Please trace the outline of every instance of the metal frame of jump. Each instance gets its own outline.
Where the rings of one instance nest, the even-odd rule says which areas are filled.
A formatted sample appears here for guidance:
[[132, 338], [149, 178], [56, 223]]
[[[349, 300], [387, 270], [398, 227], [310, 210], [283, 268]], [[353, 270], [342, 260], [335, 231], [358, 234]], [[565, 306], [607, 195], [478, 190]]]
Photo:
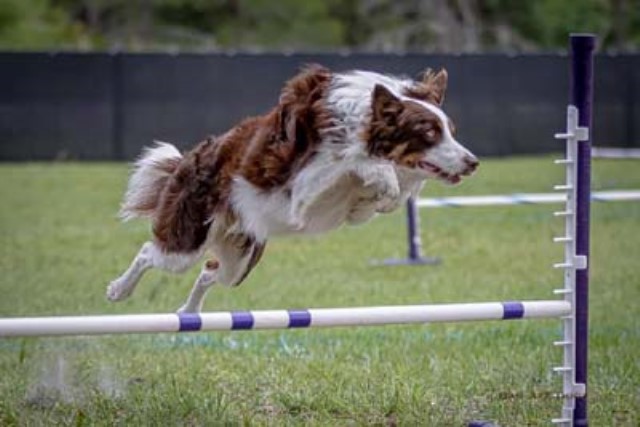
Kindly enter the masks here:
[[320, 327], [361, 326], [417, 323], [520, 319], [525, 318], [560, 318], [563, 323], [563, 339], [554, 343], [564, 349], [562, 364], [553, 370], [563, 375], [563, 403], [561, 416], [552, 422], [563, 425], [587, 426], [586, 386], [587, 382], [589, 218], [590, 200], [590, 152], [589, 129], [591, 125], [592, 67], [595, 36], [578, 34], [571, 36], [572, 69], [571, 104], [568, 108], [566, 132], [555, 136], [567, 142], [566, 157], [556, 162], [566, 167], [566, 182], [556, 189], [566, 192], [566, 208], [555, 215], [565, 217], [565, 234], [554, 240], [564, 245], [564, 261], [553, 266], [564, 270], [564, 286], [554, 292], [562, 299], [548, 300], [376, 307], [246, 311], [201, 313], [115, 315], [53, 317], [9, 318], [0, 319], [0, 337], [83, 335], [242, 330]]

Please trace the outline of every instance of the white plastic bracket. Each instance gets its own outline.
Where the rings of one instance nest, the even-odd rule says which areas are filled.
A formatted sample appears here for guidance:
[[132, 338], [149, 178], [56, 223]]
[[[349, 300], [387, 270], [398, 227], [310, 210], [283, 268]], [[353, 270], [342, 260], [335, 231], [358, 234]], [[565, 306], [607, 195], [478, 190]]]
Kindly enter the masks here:
[[587, 141], [589, 138], [589, 128], [585, 127], [578, 126], [578, 110], [574, 105], [569, 105], [567, 111], [567, 129], [565, 133], [557, 133], [554, 135], [555, 139], [563, 139], [568, 140], [572, 139], [575, 141]]
[[575, 397], [582, 397], [586, 396], [586, 384], [582, 383], [574, 383], [573, 386], [572, 395]]
[[580, 270], [586, 269], [588, 265], [588, 261], [587, 256], [583, 255], [575, 255], [573, 259], [573, 263], [572, 263], [575, 268], [575, 269]]

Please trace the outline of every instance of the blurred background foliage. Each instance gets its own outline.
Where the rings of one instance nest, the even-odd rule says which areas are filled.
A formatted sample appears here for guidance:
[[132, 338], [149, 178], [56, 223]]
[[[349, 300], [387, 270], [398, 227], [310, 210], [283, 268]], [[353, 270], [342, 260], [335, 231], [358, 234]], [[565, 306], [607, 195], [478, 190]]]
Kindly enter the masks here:
[[195, 51], [234, 50], [255, 51], [294, 50], [323, 51], [350, 50], [384, 52], [419, 51], [440, 52], [545, 51], [563, 48], [569, 31], [596, 32], [604, 48], [621, 51], [637, 51], [640, 44], [640, 0], [304, 0], [0, 0], [0, 50], [117, 50], [140, 51], [168, 50]]

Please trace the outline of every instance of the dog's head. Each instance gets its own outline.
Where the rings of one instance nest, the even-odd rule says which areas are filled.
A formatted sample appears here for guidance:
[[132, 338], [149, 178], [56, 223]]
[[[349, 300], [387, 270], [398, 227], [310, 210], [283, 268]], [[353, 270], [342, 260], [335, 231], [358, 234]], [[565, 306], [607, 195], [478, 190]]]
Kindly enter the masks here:
[[372, 109], [371, 120], [366, 130], [365, 138], [371, 155], [389, 159], [398, 167], [409, 170], [423, 178], [435, 178], [451, 184], [459, 183], [462, 176], [472, 174], [478, 166], [478, 159], [455, 139], [455, 126], [441, 108], [448, 80], [446, 69], [435, 74], [428, 70], [422, 80], [401, 94], [395, 94], [385, 86], [378, 84], [373, 89], [371, 105]]

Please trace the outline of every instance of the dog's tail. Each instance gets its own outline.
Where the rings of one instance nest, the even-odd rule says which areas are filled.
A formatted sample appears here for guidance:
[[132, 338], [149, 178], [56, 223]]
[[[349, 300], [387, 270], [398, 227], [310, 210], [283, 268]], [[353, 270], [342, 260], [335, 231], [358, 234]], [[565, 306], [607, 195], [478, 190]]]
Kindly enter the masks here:
[[152, 217], [158, 205], [162, 191], [182, 160], [182, 155], [176, 147], [167, 143], [155, 141], [155, 145], [145, 149], [135, 164], [129, 180], [127, 190], [119, 214], [124, 221], [138, 217]]

